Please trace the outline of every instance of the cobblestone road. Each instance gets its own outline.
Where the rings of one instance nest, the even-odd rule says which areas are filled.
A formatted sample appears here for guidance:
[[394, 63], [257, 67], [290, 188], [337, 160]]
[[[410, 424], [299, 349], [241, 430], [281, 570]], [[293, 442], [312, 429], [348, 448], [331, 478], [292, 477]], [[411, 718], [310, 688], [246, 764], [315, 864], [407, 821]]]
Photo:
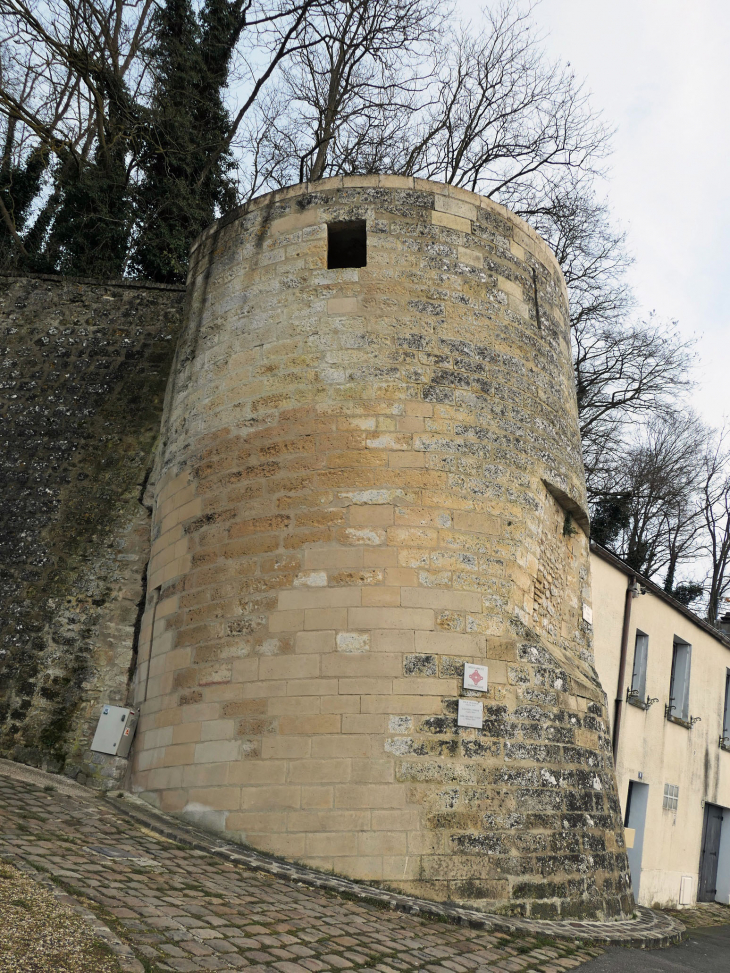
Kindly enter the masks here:
[[665, 910], [666, 914], [677, 917], [687, 928], [705, 928], [730, 925], [730, 906], [714, 902], [712, 903], [696, 903], [694, 907], [680, 910]]
[[247, 970], [252, 973], [409, 973], [416, 970], [431, 973], [521, 973], [525, 971], [556, 973], [578, 966], [601, 951], [493, 932], [488, 933], [388, 911], [360, 902], [351, 902], [322, 891], [306, 888], [179, 846], [130, 821], [93, 794], [72, 796], [0, 775], [0, 855], [23, 862], [47, 874], [128, 942], [147, 971]]

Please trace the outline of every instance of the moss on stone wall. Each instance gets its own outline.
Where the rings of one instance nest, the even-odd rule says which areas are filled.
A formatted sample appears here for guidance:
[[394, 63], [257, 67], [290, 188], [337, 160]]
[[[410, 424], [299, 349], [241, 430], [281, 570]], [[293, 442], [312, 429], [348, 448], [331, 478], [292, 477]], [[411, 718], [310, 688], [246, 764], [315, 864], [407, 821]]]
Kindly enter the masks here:
[[117, 283], [71, 281], [58, 278], [0, 277], [0, 367], [2, 452], [0, 470], [3, 497], [0, 526], [0, 753], [32, 764], [87, 777], [112, 775], [120, 768], [98, 760], [88, 749], [101, 701], [125, 705], [135, 632], [149, 545], [148, 512], [140, 501], [149, 472], [184, 298], [182, 289]]

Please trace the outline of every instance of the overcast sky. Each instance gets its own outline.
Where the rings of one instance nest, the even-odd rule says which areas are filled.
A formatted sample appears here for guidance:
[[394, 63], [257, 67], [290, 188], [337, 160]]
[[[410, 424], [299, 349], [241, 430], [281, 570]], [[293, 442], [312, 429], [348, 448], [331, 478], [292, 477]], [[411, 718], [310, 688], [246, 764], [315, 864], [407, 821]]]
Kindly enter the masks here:
[[[593, 94], [593, 103], [616, 130], [608, 194], [617, 222], [628, 231], [629, 246], [636, 259], [630, 278], [644, 313], [654, 309], [661, 318], [676, 319], [684, 335], [697, 337], [701, 363], [696, 372], [698, 387], [693, 403], [712, 424], [730, 413], [730, 304], [727, 293], [730, 274], [730, 108], [730, 0], [541, 0], [534, 12], [550, 55], [568, 61]], [[481, 0], [461, 0], [461, 9], [473, 16], [482, 6]]]

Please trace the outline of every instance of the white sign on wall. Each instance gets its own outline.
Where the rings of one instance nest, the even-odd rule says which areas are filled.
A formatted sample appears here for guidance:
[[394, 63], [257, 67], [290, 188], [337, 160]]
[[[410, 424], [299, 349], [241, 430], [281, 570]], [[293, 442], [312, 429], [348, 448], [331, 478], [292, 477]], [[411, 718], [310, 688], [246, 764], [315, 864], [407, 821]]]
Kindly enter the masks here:
[[482, 728], [483, 723], [483, 702], [471, 699], [458, 699], [458, 713], [457, 722], [458, 726]]
[[464, 670], [463, 688], [472, 690], [487, 691], [488, 687], [488, 666], [465, 663]]
[[582, 606], [582, 614], [583, 618], [588, 624], [592, 625], [593, 614], [592, 611], [592, 607], [584, 602]]

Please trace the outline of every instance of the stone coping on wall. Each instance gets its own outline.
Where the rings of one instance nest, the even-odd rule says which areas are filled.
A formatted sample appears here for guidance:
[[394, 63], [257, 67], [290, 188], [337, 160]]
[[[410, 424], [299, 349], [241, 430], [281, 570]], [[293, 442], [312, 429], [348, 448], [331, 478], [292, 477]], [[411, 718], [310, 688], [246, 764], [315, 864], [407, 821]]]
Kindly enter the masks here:
[[62, 274], [54, 274], [25, 271], [0, 271], [0, 278], [10, 279], [47, 281], [54, 283], [72, 285], [85, 285], [144, 290], [157, 290], [175, 292], [185, 292], [186, 286], [182, 284], [170, 284], [138, 279], [101, 278], [66, 276]]
[[192, 849], [205, 852], [252, 870], [264, 872], [282, 879], [335, 893], [341, 896], [365, 901], [413, 915], [419, 915], [483, 930], [502, 931], [551, 938], [578, 940], [591, 943], [640, 948], [660, 948], [681, 943], [686, 931], [684, 925], [674, 917], [640, 906], [636, 906], [636, 918], [606, 922], [586, 920], [541, 920], [493, 915], [466, 908], [424, 900], [295, 864], [254, 850], [248, 847], [221, 840], [206, 832], [186, 824], [171, 815], [156, 810], [132, 794], [117, 792], [117, 796], [107, 794], [106, 800], [123, 814], [165, 838]]
[[536, 258], [553, 267], [557, 272], [561, 283], [565, 286], [561, 267], [554, 253], [543, 239], [527, 222], [504, 206], [487, 197], [471, 191], [439, 182], [416, 177], [380, 174], [367, 175], [338, 176], [312, 182], [303, 183], [272, 191], [252, 199], [222, 216], [205, 229], [191, 244], [191, 256], [202, 242], [219, 230], [241, 218], [252, 210], [264, 208], [308, 193], [342, 189], [358, 189], [367, 188], [425, 192], [463, 202], [480, 209], [488, 210], [510, 223], [527, 238], [530, 250]]

